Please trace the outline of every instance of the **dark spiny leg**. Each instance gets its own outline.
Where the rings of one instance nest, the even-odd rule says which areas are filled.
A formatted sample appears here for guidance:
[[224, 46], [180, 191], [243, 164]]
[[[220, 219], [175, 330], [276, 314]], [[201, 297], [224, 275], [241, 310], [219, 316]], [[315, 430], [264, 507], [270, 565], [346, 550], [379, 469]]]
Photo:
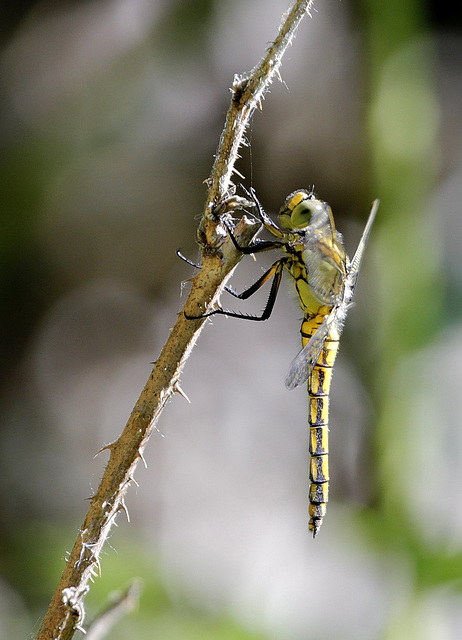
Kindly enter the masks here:
[[264, 321], [268, 319], [272, 312], [282, 278], [282, 271], [286, 260], [285, 256], [277, 261], [252, 285], [247, 289], [241, 293], [235, 295], [240, 299], [244, 300], [256, 293], [272, 276], [273, 279], [267, 303], [261, 315], [262, 316], [254, 316], [221, 309], [217, 309], [198, 316], [190, 316], [185, 313], [185, 317], [189, 319], [197, 319], [206, 318], [215, 315], [224, 315], [241, 319], [257, 321]]
[[[178, 250], [176, 252], [178, 257], [191, 266], [195, 267], [196, 269], [200, 269], [200, 265], [192, 261], [186, 257], [181, 253], [180, 249], [176, 249]], [[235, 297], [239, 298], [240, 296], [235, 290], [228, 286], [225, 286], [225, 290], [229, 293]]]

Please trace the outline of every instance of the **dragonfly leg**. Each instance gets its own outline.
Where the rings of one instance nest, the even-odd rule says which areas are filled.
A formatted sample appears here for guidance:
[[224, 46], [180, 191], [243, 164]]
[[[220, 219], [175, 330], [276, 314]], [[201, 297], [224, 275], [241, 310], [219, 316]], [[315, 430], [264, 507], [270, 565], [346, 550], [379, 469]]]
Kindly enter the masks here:
[[223, 223], [226, 227], [229, 235], [236, 249], [245, 255], [249, 255], [265, 251], [269, 251], [275, 249], [285, 246], [285, 243], [281, 241], [268, 241], [258, 240], [253, 243], [246, 246], [241, 246], [238, 242], [234, 235], [232, 228], [226, 220], [223, 220]]
[[223, 315], [236, 318], [257, 321], [264, 321], [268, 319], [272, 313], [282, 277], [282, 273], [286, 258], [284, 257], [277, 261], [252, 285], [241, 293], [237, 293], [233, 289], [232, 294], [236, 297], [242, 300], [248, 299], [255, 293], [271, 278], [273, 278], [269, 295], [265, 308], [260, 316], [249, 315], [219, 308], [209, 312], [196, 316], [190, 316], [185, 313], [185, 317], [189, 319], [200, 319], [209, 317], [213, 315]]
[[182, 254], [180, 249], [177, 249], [176, 252], [177, 256], [182, 260], [191, 266], [195, 267], [196, 269], [200, 269], [200, 265], [192, 261]]
[[[241, 183], [241, 187], [249, 199], [251, 198], [258, 212], [257, 216], [260, 220], [266, 229], [275, 236], [279, 238], [284, 238], [284, 233], [271, 219], [266, 213], [263, 208], [256, 195], [255, 191], [252, 186], [248, 191]], [[276, 246], [280, 246], [279, 242]]]
[[[192, 266], [197, 269], [200, 269], [200, 265], [192, 261], [185, 256], [181, 253], [180, 249], [176, 249], [178, 250], [176, 252], [178, 257], [191, 266]], [[232, 295], [236, 297], [239, 297], [239, 295], [235, 290], [228, 286], [225, 286], [225, 290]]]

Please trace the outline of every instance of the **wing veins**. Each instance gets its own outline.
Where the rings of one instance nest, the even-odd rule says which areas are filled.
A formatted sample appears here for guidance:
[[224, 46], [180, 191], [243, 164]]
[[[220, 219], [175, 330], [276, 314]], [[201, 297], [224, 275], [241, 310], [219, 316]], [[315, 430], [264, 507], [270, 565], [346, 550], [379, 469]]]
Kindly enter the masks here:
[[312, 374], [314, 368], [318, 361], [332, 324], [336, 318], [336, 310], [334, 310], [323, 322], [314, 333], [306, 345], [300, 350], [291, 363], [285, 381], [286, 387], [291, 390], [306, 382]]

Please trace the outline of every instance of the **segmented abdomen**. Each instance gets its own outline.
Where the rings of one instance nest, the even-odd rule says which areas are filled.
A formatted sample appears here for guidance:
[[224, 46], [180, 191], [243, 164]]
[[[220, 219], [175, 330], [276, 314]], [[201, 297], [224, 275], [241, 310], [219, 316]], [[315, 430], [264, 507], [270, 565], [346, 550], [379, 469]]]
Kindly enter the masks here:
[[[328, 423], [329, 395], [333, 366], [337, 354], [339, 341], [339, 332], [334, 326], [327, 336], [318, 360], [308, 381], [309, 405], [310, 447], [310, 472], [309, 513], [310, 517], [309, 528], [315, 538], [319, 530], [326, 511], [326, 504], [328, 500], [328, 484], [329, 480], [328, 465]], [[324, 316], [306, 316], [302, 324], [301, 331], [303, 347], [307, 344], [311, 337], [324, 320]]]

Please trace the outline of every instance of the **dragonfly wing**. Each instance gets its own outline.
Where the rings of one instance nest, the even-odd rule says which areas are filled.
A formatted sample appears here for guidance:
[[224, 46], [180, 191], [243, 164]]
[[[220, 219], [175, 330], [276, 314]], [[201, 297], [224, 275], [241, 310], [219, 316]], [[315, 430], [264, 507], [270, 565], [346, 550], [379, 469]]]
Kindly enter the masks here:
[[309, 223], [305, 237], [303, 257], [308, 275], [308, 282], [312, 293], [321, 304], [332, 305], [339, 303], [342, 298], [344, 284], [346, 276], [347, 260], [342, 241], [342, 236], [336, 230], [330, 207], [326, 205]]
[[337, 246], [334, 250], [321, 249], [319, 245], [316, 249], [309, 248], [304, 251], [303, 256], [308, 276], [308, 281], [311, 291], [315, 297], [321, 304], [328, 305], [336, 305], [342, 298], [344, 285], [346, 274], [346, 257], [344, 253], [337, 250]]
[[285, 380], [286, 387], [291, 390], [307, 381], [311, 375], [314, 367], [318, 361], [325, 341], [330, 329], [334, 316], [332, 312], [318, 328], [305, 346], [301, 349], [292, 362]]
[[377, 198], [373, 203], [368, 219], [361, 238], [354, 256], [349, 266], [348, 275], [348, 284], [351, 291], [351, 299], [353, 296], [363, 255], [379, 205], [379, 201]]

